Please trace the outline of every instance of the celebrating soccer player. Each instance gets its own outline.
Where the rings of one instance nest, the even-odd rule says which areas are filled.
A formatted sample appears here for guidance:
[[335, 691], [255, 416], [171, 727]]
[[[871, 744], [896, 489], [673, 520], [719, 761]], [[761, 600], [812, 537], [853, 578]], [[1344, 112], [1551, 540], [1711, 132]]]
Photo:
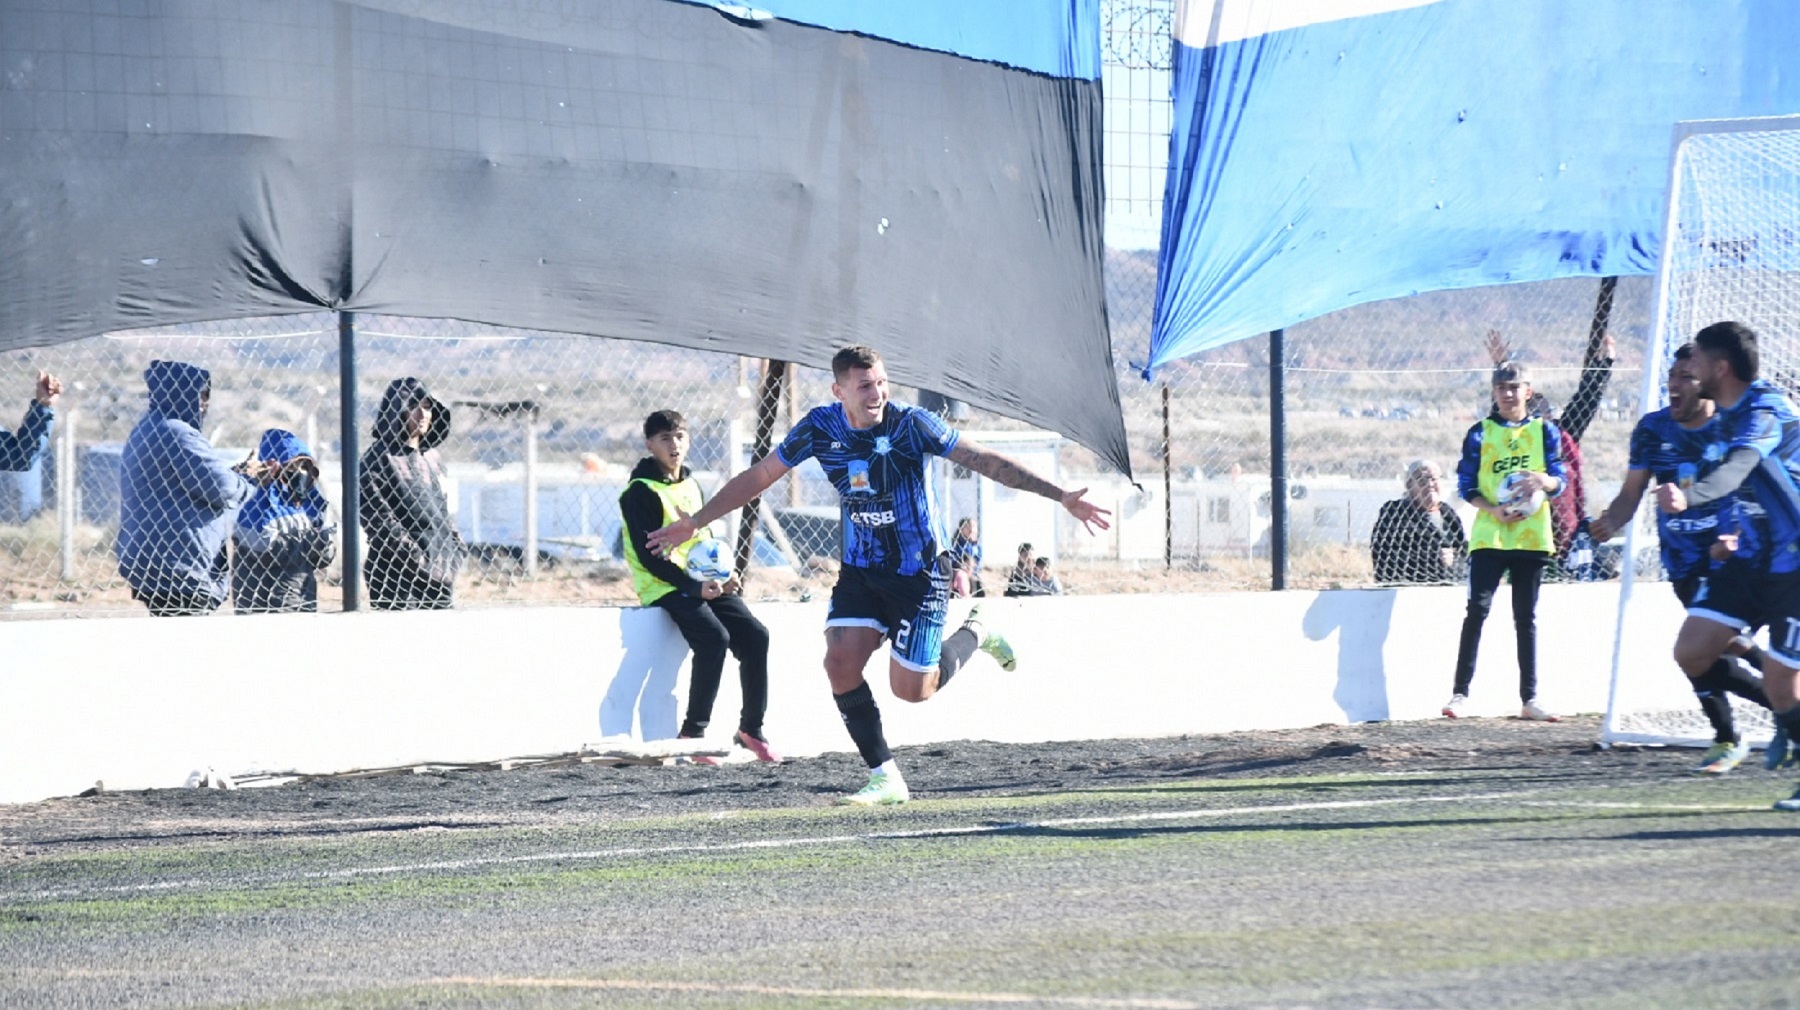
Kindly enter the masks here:
[[1012, 670], [1014, 654], [1002, 636], [981, 629], [978, 606], [955, 634], [943, 636], [953, 563], [927, 487], [927, 455], [938, 455], [1007, 486], [1056, 500], [1090, 531], [1109, 528], [1108, 511], [1084, 500], [1085, 488], [1068, 492], [1034, 475], [1015, 462], [969, 442], [929, 411], [888, 402], [888, 377], [881, 356], [871, 348], [853, 345], [838, 352], [832, 361], [835, 404], [813, 408], [771, 454], [729, 480], [706, 505], [649, 535], [649, 548], [663, 551], [690, 540], [696, 529], [750, 502], [796, 465], [815, 457], [841, 498], [843, 564], [827, 613], [825, 669], [849, 734], [872, 772], [868, 784], [845, 801], [861, 805], [904, 803], [910, 795], [883, 734], [878, 706], [864, 677], [865, 664], [886, 638], [891, 641], [889, 680], [896, 697], [923, 702], [945, 686], [979, 648]]
[[[1705, 455], [1714, 462], [1689, 488], [1667, 483], [1657, 487], [1658, 507], [1673, 516], [1729, 498], [1745, 517], [1736, 534], [1737, 551], [1714, 570], [1697, 593], [1676, 642], [1675, 658], [1690, 678], [1701, 678], [1741, 627], [1770, 627], [1769, 648], [1762, 667], [1763, 685], [1777, 728], [1766, 762], [1776, 768], [1789, 761], [1790, 741], [1800, 737], [1800, 698], [1796, 698], [1796, 670], [1800, 670], [1800, 416], [1786, 395], [1761, 378], [1757, 334], [1742, 323], [1726, 321], [1710, 325], [1695, 335], [1692, 363], [1702, 394], [1717, 403], [1718, 423]], [[1777, 809], [1800, 811], [1799, 791], [1774, 805]]]
[[[1700, 380], [1693, 367], [1693, 345], [1687, 344], [1676, 350], [1667, 380], [1668, 406], [1642, 416], [1631, 434], [1627, 475], [1615, 500], [1589, 526], [1597, 542], [1607, 541], [1630, 522], [1652, 477], [1661, 484], [1691, 487], [1706, 459], [1706, 450], [1715, 437], [1715, 403], [1700, 394]], [[1733, 657], [1740, 653], [1758, 667], [1764, 656], [1750, 638], [1735, 635], [1723, 654], [1690, 682], [1715, 733], [1715, 744], [1707, 750], [1695, 772], [1720, 776], [1734, 769], [1749, 753], [1735, 725], [1729, 696], [1734, 693], [1767, 708], [1760, 677]], [[1709, 553], [1719, 536], [1724, 502], [1713, 502], [1673, 514], [1657, 511], [1662, 561], [1672, 587], [1685, 609], [1693, 605], [1701, 588], [1707, 584], [1712, 563]]]

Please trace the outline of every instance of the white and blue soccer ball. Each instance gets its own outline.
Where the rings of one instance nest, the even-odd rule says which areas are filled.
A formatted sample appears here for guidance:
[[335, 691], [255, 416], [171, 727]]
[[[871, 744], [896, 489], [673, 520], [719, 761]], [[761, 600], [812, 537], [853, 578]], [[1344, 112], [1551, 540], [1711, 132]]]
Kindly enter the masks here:
[[1543, 491], [1534, 487], [1526, 490], [1526, 471], [1515, 471], [1504, 476], [1499, 489], [1499, 504], [1502, 510], [1515, 517], [1522, 518], [1534, 515], [1545, 502], [1546, 497]]
[[723, 581], [732, 577], [732, 555], [728, 544], [718, 539], [704, 539], [693, 545], [686, 557], [685, 569], [688, 576], [700, 581]]

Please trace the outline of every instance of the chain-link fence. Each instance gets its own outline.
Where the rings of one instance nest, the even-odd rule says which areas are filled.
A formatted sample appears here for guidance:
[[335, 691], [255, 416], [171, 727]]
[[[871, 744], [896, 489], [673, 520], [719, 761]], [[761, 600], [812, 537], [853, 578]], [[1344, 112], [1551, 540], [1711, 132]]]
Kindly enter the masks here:
[[[680, 409], [693, 425], [692, 463], [708, 492], [751, 457], [763, 419], [776, 439], [810, 406], [830, 401], [828, 372], [796, 367], [778, 388], [760, 361], [654, 345], [430, 320], [364, 316], [356, 321], [358, 435], [365, 460], [388, 435], [381, 477], [360, 484], [373, 596], [398, 593], [397, 605], [500, 603], [627, 603], [634, 599], [623, 561], [618, 497], [644, 447], [641, 420], [656, 409]], [[281, 547], [286, 568], [314, 573], [321, 608], [342, 606], [342, 445], [338, 317], [322, 314], [119, 334], [0, 356], [0, 382], [26, 402], [38, 368], [65, 382], [51, 446], [28, 471], [0, 474], [0, 604], [15, 612], [139, 612], [119, 558], [140, 583], [159, 566], [184, 565], [175, 606], [200, 583], [228, 597], [247, 557]], [[1172, 364], [1146, 383], [1133, 363], [1148, 351], [1156, 254], [1131, 246], [1155, 239], [1167, 151], [1170, 0], [1109, 0], [1101, 5], [1107, 94], [1108, 298], [1117, 376], [1138, 487], [1059, 436], [909, 389], [895, 398], [932, 403], [968, 434], [1116, 511], [1113, 531], [1090, 538], [1052, 503], [1003, 489], [943, 463], [936, 490], [947, 521], [975, 520], [990, 592], [1007, 584], [1016, 560], [1041, 558], [1070, 593], [1266, 588], [1270, 585], [1270, 340], [1257, 337]], [[1289, 586], [1367, 585], [1375, 578], [1370, 545], [1382, 503], [1402, 498], [1409, 462], [1434, 459], [1454, 509], [1454, 467], [1464, 431], [1486, 410], [1490, 333], [1534, 370], [1537, 388], [1561, 404], [1574, 394], [1590, 344], [1600, 281], [1576, 280], [1437, 293], [1350, 309], [1288, 330], [1284, 396], [1290, 490]], [[813, 467], [801, 467], [766, 494], [748, 550], [752, 597], [806, 598], [831, 581], [839, 520], [834, 494]], [[1605, 319], [1618, 353], [1582, 442], [1589, 514], [1604, 505], [1622, 472], [1650, 309], [1648, 280], [1623, 280]], [[146, 411], [151, 362], [188, 362], [211, 373], [203, 446], [182, 447], [191, 464], [173, 468], [170, 446], [131, 460], [138, 469], [206, 472], [211, 490], [128, 480], [131, 433]], [[391, 381], [415, 376], [450, 419], [429, 457], [406, 447], [404, 410], [383, 419], [380, 406]], [[311, 455], [254, 492], [230, 470], [250, 457], [265, 465], [269, 430], [288, 431]], [[276, 581], [278, 598], [306, 592], [304, 577], [240, 576], [236, 591]], [[437, 533], [386, 539], [370, 525], [396, 522]]]

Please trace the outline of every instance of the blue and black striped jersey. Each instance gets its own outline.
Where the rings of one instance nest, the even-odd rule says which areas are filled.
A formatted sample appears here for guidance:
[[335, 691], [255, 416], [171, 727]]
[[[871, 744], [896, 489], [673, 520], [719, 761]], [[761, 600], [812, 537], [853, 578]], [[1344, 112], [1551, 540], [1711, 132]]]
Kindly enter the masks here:
[[[1695, 429], [1685, 428], [1666, 407], [1641, 417], [1631, 434], [1628, 465], [1630, 470], [1648, 470], [1658, 483], [1675, 484], [1686, 490], [1718, 459], [1707, 456], [1722, 453], [1721, 444], [1716, 441], [1718, 421], [1714, 419]], [[1721, 513], [1731, 516], [1727, 498], [1711, 504], [1693, 507], [1673, 516], [1655, 509], [1664, 566], [1671, 580], [1703, 573], [1710, 566], [1709, 549], [1720, 532], [1736, 532], [1735, 528], [1720, 530]]]
[[1729, 408], [1720, 410], [1707, 455], [1721, 460], [1733, 450], [1744, 447], [1754, 448], [1761, 458], [1737, 492], [1728, 497], [1741, 512], [1760, 513], [1767, 530], [1767, 540], [1754, 546], [1771, 573], [1782, 574], [1800, 571], [1800, 418], [1788, 396], [1765, 380], [1758, 380]]
[[840, 403], [813, 408], [787, 435], [774, 451], [789, 468], [814, 457], [840, 496], [843, 564], [907, 575], [927, 569], [948, 541], [934, 512], [926, 456], [947, 456], [960, 437], [936, 415], [923, 409], [888, 403], [880, 423], [869, 429], [852, 428]]

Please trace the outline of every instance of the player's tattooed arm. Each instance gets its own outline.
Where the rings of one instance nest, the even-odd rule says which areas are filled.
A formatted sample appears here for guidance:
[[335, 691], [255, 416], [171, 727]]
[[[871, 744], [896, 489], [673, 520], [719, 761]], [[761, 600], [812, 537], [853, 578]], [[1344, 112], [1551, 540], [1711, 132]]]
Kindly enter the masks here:
[[1064, 494], [1062, 489], [1032, 473], [1020, 464], [1006, 457], [962, 439], [951, 451], [947, 458], [961, 466], [980, 474], [1008, 487], [1060, 501]]
[[1057, 502], [1079, 521], [1089, 533], [1110, 528], [1108, 517], [1111, 512], [1085, 500], [1086, 488], [1066, 491], [1032, 473], [1016, 462], [963, 439], [947, 455], [951, 461], [1008, 487], [1042, 496]]

